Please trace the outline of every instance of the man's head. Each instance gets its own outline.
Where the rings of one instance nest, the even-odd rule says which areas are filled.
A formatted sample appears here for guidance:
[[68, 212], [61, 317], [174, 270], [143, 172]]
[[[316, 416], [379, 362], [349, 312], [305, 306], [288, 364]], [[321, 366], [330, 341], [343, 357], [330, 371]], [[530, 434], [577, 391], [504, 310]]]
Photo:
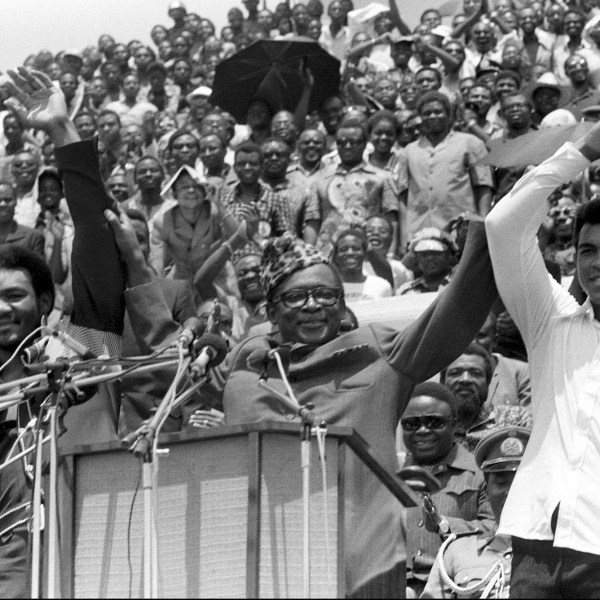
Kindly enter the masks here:
[[183, 25], [187, 12], [186, 8], [183, 2], [177, 0], [173, 0], [169, 5], [168, 12], [168, 16], [175, 21], [176, 25]]
[[576, 9], [570, 9], [565, 13], [564, 20], [564, 31], [570, 39], [576, 40], [580, 38], [586, 21], [585, 15]]
[[0, 181], [0, 224], [5, 226], [13, 222], [16, 205], [16, 193], [11, 183], [7, 181]]
[[344, 279], [348, 275], [361, 275], [368, 245], [367, 240], [362, 230], [358, 228], [351, 228], [340, 232], [334, 246], [332, 258], [335, 265]]
[[408, 81], [404, 82], [400, 85], [399, 92], [400, 97], [406, 108], [413, 111], [416, 107], [420, 92], [419, 88], [414, 81]]
[[523, 458], [531, 433], [529, 429], [518, 427], [496, 429], [480, 441], [474, 452], [475, 460], [478, 466], [484, 473], [489, 501], [496, 520], [498, 522], [516, 472]]
[[402, 40], [395, 43], [392, 43], [390, 51], [391, 57], [394, 62], [396, 68], [405, 69], [408, 65], [408, 63], [412, 55], [412, 42], [408, 39]]
[[513, 71], [505, 70], [499, 73], [494, 83], [494, 93], [500, 101], [506, 95], [518, 92], [521, 86], [521, 80], [518, 74]]
[[301, 164], [305, 167], [313, 168], [318, 165], [325, 151], [325, 136], [319, 129], [305, 129], [299, 136], [297, 145]]
[[404, 444], [418, 465], [428, 465], [435, 464], [448, 455], [454, 445], [454, 432], [457, 420], [457, 414], [456, 403], [452, 394], [445, 386], [434, 382], [426, 382], [416, 386], [401, 419]]
[[67, 103], [71, 102], [75, 95], [77, 88], [78, 84], [76, 75], [71, 72], [63, 72], [59, 79], [59, 86], [64, 96]]
[[424, 279], [428, 283], [438, 281], [450, 274], [455, 262], [456, 247], [448, 234], [443, 233], [436, 228], [425, 228], [415, 234], [411, 241], [410, 248], [416, 257], [417, 263]]
[[600, 307], [600, 199], [593, 199], [579, 207], [576, 217], [573, 237], [576, 249], [576, 256], [577, 274], [582, 288], [588, 295], [594, 307]]
[[143, 156], [136, 164], [134, 170], [134, 180], [140, 191], [160, 191], [162, 182], [164, 178], [164, 169], [160, 161], [151, 156]]
[[108, 93], [106, 82], [104, 77], [94, 77], [88, 85], [88, 92], [95, 106], [100, 106], [105, 99]]
[[292, 9], [292, 19], [294, 23], [296, 31], [298, 33], [307, 31], [308, 26], [310, 20], [310, 16], [308, 12], [307, 8], [303, 3], [299, 3], [294, 5]]
[[282, 139], [272, 138], [265, 141], [261, 146], [261, 150], [263, 157], [263, 164], [262, 175], [266, 178], [280, 179], [284, 177], [290, 162], [290, 148]]
[[557, 201], [556, 205], [549, 210], [548, 215], [552, 220], [553, 224], [553, 232], [558, 241], [564, 243], [568, 243], [572, 241], [575, 222], [575, 217], [577, 213], [577, 205], [572, 197], [566, 196], [561, 196]]
[[343, 6], [341, 1], [337, 0], [333, 0], [328, 6], [327, 13], [332, 23], [337, 26], [340, 26], [344, 24], [346, 16], [346, 13]]
[[124, 202], [131, 196], [127, 177], [122, 173], [115, 173], [110, 175], [106, 181], [106, 187], [113, 197], [119, 202]]
[[17, 189], [22, 190], [28, 190], [32, 188], [35, 182], [40, 164], [38, 157], [29, 151], [23, 151], [14, 155], [11, 164], [11, 173]]
[[432, 29], [438, 26], [442, 23], [442, 18], [439, 11], [435, 9], [426, 9], [422, 14], [420, 18], [421, 24], [427, 25], [431, 29]]
[[589, 69], [587, 60], [582, 56], [575, 54], [566, 59], [564, 65], [565, 73], [575, 88], [584, 84], [588, 81]]
[[148, 79], [152, 92], [162, 92], [164, 89], [164, 85], [166, 80], [167, 74], [166, 69], [161, 62], [153, 62], [148, 66], [147, 71]]
[[[0, 247], [0, 348], [10, 353], [31, 333], [39, 326], [42, 316], [47, 316], [52, 310], [55, 295], [52, 274], [44, 259], [32, 252], [16, 245], [4, 246]], [[0, 190], [4, 190], [4, 186], [0, 183]]]
[[135, 51], [134, 56], [134, 62], [136, 66], [138, 73], [145, 74], [149, 65], [156, 59], [155, 53], [145, 46], [142, 46]]
[[384, 109], [393, 110], [396, 108], [396, 101], [398, 97], [398, 91], [395, 83], [391, 79], [383, 78], [376, 82], [373, 88], [373, 97], [382, 105]]
[[212, 113], [205, 116], [201, 121], [200, 131], [201, 135], [215, 134], [221, 138], [226, 146], [232, 138], [235, 132], [235, 128], [234, 124], [230, 122], [224, 114]]
[[193, 168], [199, 156], [199, 143], [197, 138], [186, 130], [181, 129], [175, 132], [170, 138], [167, 146], [174, 161], [177, 168], [185, 164]]
[[529, 99], [523, 94], [516, 93], [503, 96], [501, 103], [500, 114], [505, 120], [509, 130], [526, 131], [530, 126], [533, 107]]
[[470, 89], [466, 98], [466, 102], [476, 108], [477, 116], [484, 119], [492, 105], [492, 92], [485, 86], [477, 84]]
[[210, 133], [206, 135], [202, 135], [199, 141], [200, 154], [200, 158], [207, 172], [222, 171], [224, 167], [224, 161], [227, 149], [222, 138], [216, 134]]
[[8, 142], [12, 144], [16, 144], [18, 148], [22, 141], [22, 137], [24, 130], [21, 123], [15, 114], [10, 112], [3, 118], [3, 124], [4, 134]]
[[288, 146], [293, 147], [295, 145], [298, 132], [294, 122], [294, 115], [290, 112], [286, 110], [281, 110], [274, 115], [271, 124], [271, 135], [284, 141]]
[[442, 374], [442, 382], [453, 394], [457, 404], [457, 412], [460, 420], [466, 422], [474, 420], [481, 410], [487, 398], [489, 384], [491, 380], [493, 369], [491, 358], [488, 352], [478, 344], [472, 342], [461, 356], [451, 363]]
[[435, 91], [431, 91], [421, 96], [418, 101], [417, 106], [417, 111], [422, 121], [422, 131], [427, 135], [439, 135], [450, 130], [451, 122], [451, 105], [449, 99], [442, 93]]
[[234, 170], [238, 178], [242, 184], [251, 186], [255, 185], [258, 181], [262, 170], [263, 158], [260, 147], [255, 144], [249, 142], [239, 145], [235, 152], [234, 163]]
[[107, 61], [100, 67], [101, 74], [105, 81], [107, 90], [114, 92], [120, 88], [121, 82], [121, 76], [122, 76], [120, 68], [117, 64], [111, 61]]
[[314, 40], [318, 41], [321, 35], [322, 29], [322, 25], [320, 19], [311, 18], [309, 22], [308, 27], [307, 36]]
[[327, 133], [330, 135], [334, 135], [336, 130], [340, 123], [343, 116], [343, 111], [344, 105], [341, 99], [336, 96], [331, 96], [323, 101], [320, 110], [320, 117]]
[[53, 210], [57, 209], [64, 195], [63, 192], [62, 183], [57, 171], [53, 169], [44, 169], [38, 178], [38, 202], [43, 210]]
[[92, 138], [96, 131], [96, 121], [94, 115], [88, 111], [80, 111], [73, 119], [74, 124], [82, 140]]
[[265, 101], [257, 99], [252, 101], [248, 106], [246, 113], [246, 121], [251, 130], [261, 131], [268, 130], [272, 116], [271, 110]]
[[97, 119], [97, 128], [99, 137], [104, 143], [106, 145], [110, 147], [120, 143], [120, 133], [121, 123], [118, 114], [109, 110], [104, 110], [99, 115]]
[[267, 9], [263, 9], [258, 12], [257, 17], [257, 23], [260, 28], [264, 31], [269, 33], [273, 28], [274, 24], [274, 20], [273, 13]]
[[135, 102], [140, 89], [140, 85], [139, 80], [136, 74], [130, 73], [123, 80], [123, 85], [122, 87], [124, 96], [126, 101], [131, 101]]
[[267, 303], [267, 313], [271, 322], [277, 324], [284, 343], [295, 342], [313, 345], [322, 345], [334, 339], [339, 332], [344, 313], [343, 285], [339, 273], [320, 252], [289, 234], [276, 238], [270, 238], [267, 242], [261, 262], [261, 284]]
[[538, 19], [535, 10], [530, 6], [526, 6], [520, 10], [519, 15], [519, 22], [520, 26], [524, 33], [530, 35], [535, 32], [535, 30], [538, 25]]
[[436, 68], [424, 67], [417, 71], [414, 78], [414, 81], [421, 95], [431, 91], [436, 91], [440, 89], [441, 85], [441, 74]]
[[260, 285], [261, 259], [260, 255], [252, 253], [241, 256], [235, 261], [234, 268], [240, 295], [243, 300], [252, 304], [256, 304], [264, 299], [263, 291]]
[[367, 240], [371, 248], [380, 254], [385, 255], [391, 244], [392, 240], [392, 224], [383, 216], [371, 216], [366, 221], [363, 228]]
[[542, 75], [532, 89], [531, 94], [532, 103], [536, 112], [540, 117], [544, 117], [551, 112], [558, 108], [561, 100], [561, 90], [555, 78], [552, 74]]
[[492, 50], [495, 44], [495, 38], [491, 24], [487, 22], [480, 21], [474, 25], [471, 30], [471, 36], [478, 52], [482, 53], [482, 54]]
[[367, 136], [364, 128], [352, 125], [341, 125], [336, 133], [336, 140], [337, 150], [342, 166], [350, 168], [359, 164], [363, 159], [363, 155], [367, 142]]

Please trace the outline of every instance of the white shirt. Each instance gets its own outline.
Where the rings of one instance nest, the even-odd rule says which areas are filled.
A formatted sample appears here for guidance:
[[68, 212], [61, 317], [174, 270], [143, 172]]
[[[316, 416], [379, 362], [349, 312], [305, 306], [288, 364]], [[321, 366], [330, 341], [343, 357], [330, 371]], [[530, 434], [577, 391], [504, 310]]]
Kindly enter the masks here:
[[522, 178], [508, 195], [496, 205], [485, 221], [496, 280], [502, 299], [521, 332], [528, 351], [532, 393], [533, 432], [501, 516], [499, 532], [528, 539], [552, 540], [551, 515], [560, 502], [560, 508], [553, 545], [600, 555], [598, 498], [600, 493], [600, 322], [595, 320], [590, 300], [580, 307], [572, 296], [547, 274], [535, 235], [548, 210], [547, 197], [559, 184], [573, 180], [590, 162], [569, 143], [562, 147], [554, 156]]

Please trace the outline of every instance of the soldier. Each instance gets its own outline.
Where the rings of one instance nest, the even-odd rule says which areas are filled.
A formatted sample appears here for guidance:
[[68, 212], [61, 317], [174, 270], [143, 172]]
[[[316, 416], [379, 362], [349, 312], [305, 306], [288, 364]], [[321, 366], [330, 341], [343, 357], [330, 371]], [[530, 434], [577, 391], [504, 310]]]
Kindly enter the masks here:
[[[439, 551], [421, 598], [508, 598], [512, 553], [510, 537], [494, 535], [490, 537], [476, 531], [462, 534], [451, 534], [443, 544]], [[490, 503], [497, 522], [498, 521], [516, 471], [520, 463], [530, 435], [529, 429], [519, 427], [498, 429], [480, 441], [475, 451], [475, 459], [477, 464], [484, 473]]]

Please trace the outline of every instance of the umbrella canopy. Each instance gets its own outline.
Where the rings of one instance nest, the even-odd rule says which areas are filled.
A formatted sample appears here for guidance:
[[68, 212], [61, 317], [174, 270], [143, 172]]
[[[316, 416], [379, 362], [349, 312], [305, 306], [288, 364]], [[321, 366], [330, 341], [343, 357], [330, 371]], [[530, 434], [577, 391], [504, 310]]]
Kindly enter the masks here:
[[309, 103], [309, 111], [315, 110], [325, 98], [339, 93], [340, 83], [340, 62], [328, 53], [316, 42], [307, 38], [296, 37], [282, 40], [258, 40], [217, 65], [214, 78], [212, 94], [209, 99], [213, 106], [217, 106], [230, 113], [241, 123], [245, 122], [247, 106], [254, 100], [265, 100], [273, 113], [285, 109], [293, 112], [301, 96], [304, 86], [301, 75], [301, 70], [304, 64], [309, 68], [314, 78], [314, 84]]
[[582, 121], [578, 123], [562, 126], [550, 127], [530, 132], [516, 138], [507, 140], [503, 139], [493, 140], [489, 143], [490, 153], [477, 163], [490, 165], [500, 168], [522, 168], [532, 165], [538, 165], [551, 156], [567, 141], [575, 141], [584, 136], [593, 126], [593, 122]]

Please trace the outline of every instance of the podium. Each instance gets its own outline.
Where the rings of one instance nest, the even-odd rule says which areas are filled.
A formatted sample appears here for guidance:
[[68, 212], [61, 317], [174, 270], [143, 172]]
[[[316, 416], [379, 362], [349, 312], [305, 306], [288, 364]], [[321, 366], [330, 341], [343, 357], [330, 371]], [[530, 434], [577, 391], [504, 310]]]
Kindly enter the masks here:
[[[166, 452], [159, 457], [157, 524], [159, 593], [161, 597], [262, 598], [300, 597], [302, 593], [302, 478], [300, 464], [300, 427], [297, 423], [263, 422], [247, 425], [163, 435], [159, 445]], [[59, 474], [60, 548], [60, 594], [64, 597], [85, 598], [142, 597], [143, 503], [141, 484], [141, 462], [115, 443], [77, 448], [72, 454], [62, 457]], [[351, 428], [329, 427], [326, 439], [326, 485], [325, 492], [316, 440], [311, 445], [311, 597], [344, 597], [346, 592], [344, 575], [345, 463], [352, 452], [401, 504], [412, 507], [418, 502], [410, 488], [381, 467], [362, 438]], [[325, 524], [330, 535], [326, 544]]]

